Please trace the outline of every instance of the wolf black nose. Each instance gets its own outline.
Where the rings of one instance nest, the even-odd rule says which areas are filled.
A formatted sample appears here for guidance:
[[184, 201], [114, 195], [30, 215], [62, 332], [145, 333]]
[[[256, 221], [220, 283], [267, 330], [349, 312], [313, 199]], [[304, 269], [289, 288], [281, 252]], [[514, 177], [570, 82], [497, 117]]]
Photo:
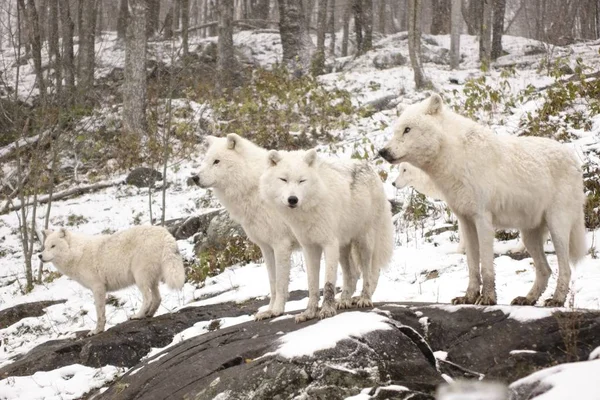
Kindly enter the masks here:
[[38, 254], [38, 257], [41, 261], [42, 259], [42, 254]]
[[298, 202], [298, 198], [295, 196], [290, 196], [289, 198], [288, 196], [288, 201], [289, 205], [296, 206]]
[[383, 148], [379, 150], [378, 153], [381, 157], [387, 160], [390, 156], [389, 151], [387, 148]]
[[396, 186], [396, 182], [394, 182], [396, 181], [392, 182], [392, 184], [395, 188]]
[[200, 179], [199, 181], [199, 176], [197, 175], [193, 175], [192, 174], [191, 179], [196, 185], [199, 185]]

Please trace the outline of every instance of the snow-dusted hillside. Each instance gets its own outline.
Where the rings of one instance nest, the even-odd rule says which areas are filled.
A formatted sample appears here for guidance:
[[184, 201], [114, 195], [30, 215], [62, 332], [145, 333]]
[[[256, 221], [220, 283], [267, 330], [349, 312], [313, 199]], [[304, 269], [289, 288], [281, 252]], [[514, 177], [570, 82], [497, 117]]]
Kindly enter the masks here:
[[[0, 366], [10, 363], [13, 358], [48, 340], [73, 337], [76, 331], [91, 329], [96, 325], [92, 293], [65, 276], [35, 287], [31, 293], [23, 294], [24, 276], [23, 258], [18, 235], [19, 220], [15, 212], [0, 217], [0, 310], [22, 303], [42, 300], [67, 299], [65, 303], [48, 307], [44, 316], [24, 319], [0, 331]], [[425, 238], [424, 233], [449, 224], [444, 211], [416, 226], [406, 222], [400, 213], [397, 217], [396, 246], [392, 263], [381, 275], [374, 302], [411, 301], [447, 303], [466, 289], [468, 274], [465, 255], [452, 253], [456, 246], [456, 234], [450, 231]], [[325, 84], [349, 90], [358, 105], [388, 95], [398, 95], [405, 104], [425, 98], [425, 93], [415, 92], [412, 71], [407, 65], [378, 70], [373, 64], [374, 57], [396, 52], [408, 57], [407, 43], [400, 33], [377, 42], [374, 50], [357, 59], [336, 60], [345, 69], [320, 77]], [[92, 234], [126, 228], [138, 221], [149, 223], [147, 191], [127, 186], [119, 186], [53, 203], [51, 226], [65, 225], [70, 216], [77, 216], [80, 223], [73, 229]], [[161, 287], [163, 301], [157, 314], [168, 313], [185, 306], [244, 300], [268, 295], [269, 288], [266, 269], [260, 264], [232, 266], [220, 275], [208, 279], [201, 289], [187, 283], [181, 293], [170, 292], [165, 286]], [[97, 369], [73, 366], [64, 369], [0, 381], [0, 398], [77, 398], [93, 387], [99, 387], [125, 371], [112, 367]], [[529, 84], [539, 87], [549, 84], [554, 80], [536, 69], [544, 55], [524, 56], [527, 47], [538, 44], [534, 40], [505, 36], [503, 42], [508, 54], [497, 61], [499, 65], [528, 62], [526, 66], [517, 66], [513, 75], [503, 79], [500, 70], [494, 69], [486, 74], [492, 87], [504, 79], [511, 85], [509, 91], [515, 94]], [[335, 132], [339, 140], [335, 144], [337, 156], [348, 157], [357, 145], [372, 155], [370, 145], [378, 148], [389, 139], [397, 111], [393, 109], [375, 113], [342, 131]], [[481, 76], [477, 59], [477, 38], [463, 35], [461, 45], [465, 56], [459, 71], [452, 71], [445, 65], [425, 63], [425, 72], [437, 89], [455, 105], [463, 101], [462, 88], [467, 78]], [[187, 186], [186, 181], [199, 165], [202, 155], [199, 151], [194, 161], [181, 163], [168, 170], [167, 219], [202, 213], [195, 200], [205, 193], [202, 189]], [[504, 255], [495, 259], [498, 303], [506, 306], [515, 296], [527, 294], [535, 275], [531, 258], [517, 260]], [[587, 256], [573, 275], [569, 303], [576, 308], [600, 309], [600, 260]], [[235, 36], [235, 42], [264, 67], [280, 60], [279, 35], [262, 33], [257, 35], [246, 32]], [[498, 134], [516, 134], [523, 114], [542, 105], [533, 99], [507, 112], [488, 113], [484, 122], [491, 124]], [[578, 130], [571, 132], [577, 139], [571, 143], [585, 161], [591, 160], [600, 166], [600, 115], [595, 115], [591, 130]], [[141, 306], [141, 296], [134, 287], [113, 293], [123, 306], [107, 305], [107, 329], [126, 320]], [[98, 77], [123, 64], [124, 52], [112, 36], [106, 36], [97, 49], [99, 60]], [[578, 56], [596, 70], [600, 69], [600, 41], [556, 49], [555, 56], [565, 55], [572, 65]], [[301, 254], [295, 254], [289, 290], [307, 289], [306, 275]], [[394, 168], [385, 163], [377, 167], [389, 174], [385, 188], [390, 198], [405, 200], [412, 189], [396, 190], [391, 184], [395, 177]], [[19, 90], [24, 99], [34, 92], [32, 69], [25, 65]], [[426, 46], [437, 52], [449, 47], [449, 36], [432, 36]], [[150, 53], [168, 63], [170, 51], [167, 44], [151, 43]], [[184, 331], [175, 338], [175, 342], [207, 332], [207, 323]], [[553, 273], [544, 300], [555, 288], [557, 264], [555, 255], [548, 254]], [[287, 302], [286, 312], [304, 309], [307, 300]], [[178, 241], [182, 252], [187, 257], [193, 257], [191, 241]], [[518, 242], [496, 242], [498, 252], [505, 252]], [[0, 61], [4, 66], [13, 65], [12, 55], [0, 52]], [[225, 325], [247, 322], [251, 315], [224, 321]], [[534, 317], [543, 310], [524, 308], [517, 312]], [[588, 244], [596, 244], [599, 232], [588, 232]], [[116, 174], [106, 179], [122, 179], [124, 175]], [[42, 205], [37, 214], [43, 217], [45, 209]], [[321, 149], [327, 153], [332, 148], [328, 144]], [[156, 208], [159, 208], [159, 196], [155, 195]], [[548, 242], [547, 251], [552, 252], [552, 245]], [[442, 203], [434, 203], [443, 210]], [[8, 74], [4, 79], [15, 79]]]

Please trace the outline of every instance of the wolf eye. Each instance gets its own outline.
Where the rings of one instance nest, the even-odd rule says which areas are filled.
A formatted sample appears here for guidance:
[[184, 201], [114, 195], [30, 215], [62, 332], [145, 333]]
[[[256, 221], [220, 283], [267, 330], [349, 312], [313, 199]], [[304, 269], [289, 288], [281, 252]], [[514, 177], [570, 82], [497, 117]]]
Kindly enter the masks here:
[[403, 172], [406, 172], [408, 170], [404, 169], [403, 168]]
[[404, 134], [405, 134], [409, 133], [411, 129], [410, 127], [406, 127], [404, 130]]
[[57, 245], [52, 245], [51, 248], [55, 248], [56, 246]]
[[287, 179], [281, 178], [279, 178], [280, 180], [287, 183]]
[[213, 165], [219, 164], [220, 160], [219, 159], [215, 159], [217, 160], [214, 160]]
[[300, 184], [306, 182], [306, 180], [304, 179], [300, 180], [299, 181]]

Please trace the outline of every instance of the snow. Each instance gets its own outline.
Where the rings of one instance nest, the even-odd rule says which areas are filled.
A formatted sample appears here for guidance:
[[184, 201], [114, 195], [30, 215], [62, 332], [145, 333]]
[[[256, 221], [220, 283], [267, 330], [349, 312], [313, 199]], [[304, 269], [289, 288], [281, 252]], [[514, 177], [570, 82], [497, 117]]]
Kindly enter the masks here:
[[575, 392], [578, 400], [598, 400], [600, 392], [600, 382], [597, 378], [600, 374], [600, 360], [593, 360], [574, 363], [562, 364], [536, 372], [511, 384], [509, 388], [515, 390], [524, 385], [529, 385], [538, 382], [538, 387], [543, 388], [548, 388], [542, 394], [528, 398], [532, 400], [561, 400], [571, 398]]
[[0, 381], [0, 399], [23, 399], [34, 400], [38, 399], [51, 400], [58, 400], [79, 399], [86, 393], [93, 389], [100, 388], [120, 375], [123, 371], [117, 367], [107, 366], [100, 368], [92, 368], [76, 364], [46, 372], [37, 372], [30, 376], [18, 377], [10, 377]]
[[516, 354], [535, 354], [539, 352], [532, 350], [511, 350], [509, 354], [513, 355]]
[[[13, 213], [0, 216], [0, 310], [25, 302], [66, 299], [65, 303], [47, 307], [43, 316], [24, 319], [0, 330], [1, 338], [0, 366], [10, 363], [12, 359], [49, 340], [75, 338], [75, 332], [94, 328], [96, 316], [91, 292], [65, 276], [37, 285], [31, 293], [23, 294], [23, 256], [18, 237], [18, 215]], [[468, 280], [466, 256], [453, 253], [456, 248], [456, 232], [446, 232], [425, 238], [425, 233], [448, 225], [453, 218], [446, 215], [444, 203], [432, 202], [438, 212], [416, 225], [396, 215], [396, 245], [391, 265], [382, 272], [373, 301], [385, 303], [402, 301], [413, 302], [451, 303], [452, 298], [463, 294]], [[150, 223], [147, 190], [122, 185], [52, 203], [51, 227], [64, 226], [90, 235]], [[345, 70], [318, 77], [324, 85], [350, 90], [354, 104], [363, 104], [386, 95], [399, 95], [402, 103], [408, 104], [425, 97], [426, 93], [415, 92], [412, 69], [406, 65], [378, 71], [373, 65], [374, 56], [396, 50], [407, 57], [407, 43], [400, 34], [389, 36], [376, 43], [376, 50], [357, 58], [337, 59], [336, 63], [346, 62]], [[266, 269], [260, 262], [242, 266], [234, 265], [199, 286], [187, 283], [179, 294], [161, 286], [162, 303], [156, 315], [173, 312], [185, 306], [206, 306], [226, 302], [242, 302], [255, 298], [268, 298], [269, 286]], [[101, 386], [125, 371], [109, 366], [97, 369], [70, 365], [65, 371], [75, 371], [71, 379], [61, 379], [63, 369], [0, 381], [0, 397], [17, 398], [76, 398], [93, 387]], [[362, 335], [376, 329], [391, 329], [384, 316], [374, 313], [347, 312], [281, 337], [281, 347], [278, 351], [282, 356], [307, 355], [332, 346], [345, 338]], [[506, 255], [495, 258], [497, 296], [500, 306], [486, 307], [486, 311], [502, 311], [508, 317], [524, 323], [551, 315], [556, 309], [505, 306], [515, 297], [525, 295], [533, 284], [535, 273], [531, 259], [515, 260]], [[347, 128], [332, 132], [339, 140], [319, 147], [324, 151], [348, 158], [356, 148], [370, 156], [389, 139], [398, 111], [392, 108], [358, 119]], [[199, 215], [212, 209], [198, 201], [207, 191], [186, 185], [187, 179], [198, 167], [202, 151], [197, 147], [194, 159], [179, 161], [169, 167], [166, 218]], [[478, 67], [478, 37], [461, 35], [461, 51], [466, 55], [459, 71], [451, 71], [444, 65], [425, 63], [425, 73], [448, 99], [459, 106], [465, 103], [461, 88], [467, 79], [485, 75]], [[505, 80], [510, 84], [509, 94], [514, 95], [529, 84], [541, 88], [554, 80], [536, 69], [544, 55], [523, 56], [525, 48], [540, 42], [504, 35], [503, 46], [510, 54], [499, 58], [498, 65], [528, 62]], [[568, 308], [600, 309], [600, 260], [588, 256], [573, 272]], [[260, 66], [269, 67], [281, 60], [281, 46], [278, 34], [243, 31], [235, 35], [234, 42]], [[506, 111], [501, 109], [478, 115], [482, 122], [490, 124], [499, 135], [519, 134], [521, 119], [529, 112], [535, 113], [544, 102], [536, 97]], [[103, 77], [124, 63], [124, 47], [118, 44], [114, 34], [103, 34], [96, 46], [97, 63], [96, 78]], [[583, 161], [600, 162], [600, 115], [592, 116], [591, 130], [571, 130], [576, 138], [570, 145], [577, 150]], [[124, 321], [139, 309], [142, 299], [136, 286], [112, 293], [120, 306], [107, 305], [107, 329]], [[567, 57], [572, 65], [578, 56], [597, 70], [599, 42], [556, 48], [555, 55]], [[104, 119], [120, 119], [120, 105], [108, 103], [95, 110], [93, 115], [78, 122], [82, 131], [93, 131]], [[411, 189], [397, 190], [392, 186], [397, 167], [373, 161], [378, 170], [389, 174], [384, 187], [389, 198], [404, 202], [411, 194]], [[37, 92], [31, 61], [20, 70], [19, 97], [28, 103]], [[307, 279], [301, 252], [293, 255], [289, 290], [306, 290]], [[151, 350], [146, 359], [186, 339], [208, 332], [209, 321], [204, 321], [178, 334], [167, 347]], [[174, 108], [191, 108], [194, 122], [212, 115], [206, 106], [186, 99], [173, 99]], [[149, 56], [170, 64], [173, 47], [178, 41], [165, 43], [150, 42]], [[0, 51], [0, 64], [6, 72], [2, 78], [8, 85], [15, 86], [14, 54]], [[555, 254], [547, 254], [553, 273], [541, 301], [551, 296], [556, 284], [557, 261]], [[308, 298], [287, 302], [284, 315], [277, 319], [293, 318], [287, 313], [305, 309]], [[494, 69], [486, 73], [486, 84], [499, 89], [502, 70]], [[177, 242], [182, 254], [192, 261], [194, 243], [192, 239]], [[221, 319], [221, 328], [252, 320], [251, 314], [238, 317]], [[450, 46], [449, 35], [427, 36], [447, 50]], [[503, 253], [517, 244], [517, 240], [495, 243], [496, 252]], [[193, 37], [189, 38], [191, 49], [217, 39]], [[161, 212], [160, 195], [153, 195], [154, 216]], [[588, 232], [588, 243], [597, 243], [597, 232]], [[459, 306], [435, 305], [449, 312], [459, 310]], [[353, 399], [370, 399], [368, 388]], [[122, 171], [105, 179], [123, 179]], [[45, 380], [59, 382], [55, 385], [40, 386]], [[38, 215], [43, 216], [46, 206], [40, 206]], [[449, 82], [449, 77], [458, 80], [458, 85]], [[550, 241], [545, 250], [554, 251]], [[80, 222], [72, 225], [68, 216]], [[592, 358], [600, 356], [598, 348]], [[444, 357], [441, 350], [435, 357]], [[6, 173], [8, 164], [1, 167]]]
[[312, 355], [317, 351], [334, 348], [339, 341], [353, 337], [359, 337], [373, 331], [394, 329], [386, 322], [388, 318], [372, 312], [366, 313], [354, 311], [336, 315], [336, 316], [322, 320], [315, 324], [286, 334], [278, 340], [281, 344], [275, 352], [270, 354], [278, 355], [287, 358], [293, 358]]

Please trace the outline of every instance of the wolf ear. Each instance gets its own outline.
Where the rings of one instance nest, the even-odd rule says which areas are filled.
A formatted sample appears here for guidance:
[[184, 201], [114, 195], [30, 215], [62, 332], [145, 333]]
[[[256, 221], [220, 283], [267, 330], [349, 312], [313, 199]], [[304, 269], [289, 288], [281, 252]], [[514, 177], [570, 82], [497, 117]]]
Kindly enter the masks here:
[[207, 147], [211, 146], [214, 142], [216, 138], [217, 137], [215, 137], [211, 135], [207, 135], [206, 137], [205, 135], [204, 141], [203, 143], [205, 147]]
[[310, 166], [312, 166], [315, 161], [317, 157], [317, 153], [315, 149], [314, 148], [309, 150], [308, 150], [304, 156], [304, 161]]
[[268, 153], [269, 166], [275, 166], [280, 162], [282, 157], [281, 157], [280, 153], [276, 150], [270, 150]]
[[397, 112], [397, 116], [403, 115], [402, 114], [405, 110], [407, 106], [404, 104], [403, 103], [399, 103], [396, 107]]
[[44, 229], [42, 232], [44, 237], [45, 238], [49, 236], [52, 232], [52, 231], [48, 229]]
[[435, 115], [439, 113], [440, 112], [443, 105], [443, 101], [440, 95], [436, 93], [433, 93], [428, 100], [427, 110], [426, 113], [430, 115]]
[[69, 233], [65, 228], [61, 228], [59, 232], [60, 234], [59, 238], [68, 238], [69, 234]]
[[238, 149], [242, 139], [242, 138], [236, 134], [235, 133], [231, 133], [227, 135], [227, 144], [228, 148], [232, 150], [236, 148], [237, 145]]

